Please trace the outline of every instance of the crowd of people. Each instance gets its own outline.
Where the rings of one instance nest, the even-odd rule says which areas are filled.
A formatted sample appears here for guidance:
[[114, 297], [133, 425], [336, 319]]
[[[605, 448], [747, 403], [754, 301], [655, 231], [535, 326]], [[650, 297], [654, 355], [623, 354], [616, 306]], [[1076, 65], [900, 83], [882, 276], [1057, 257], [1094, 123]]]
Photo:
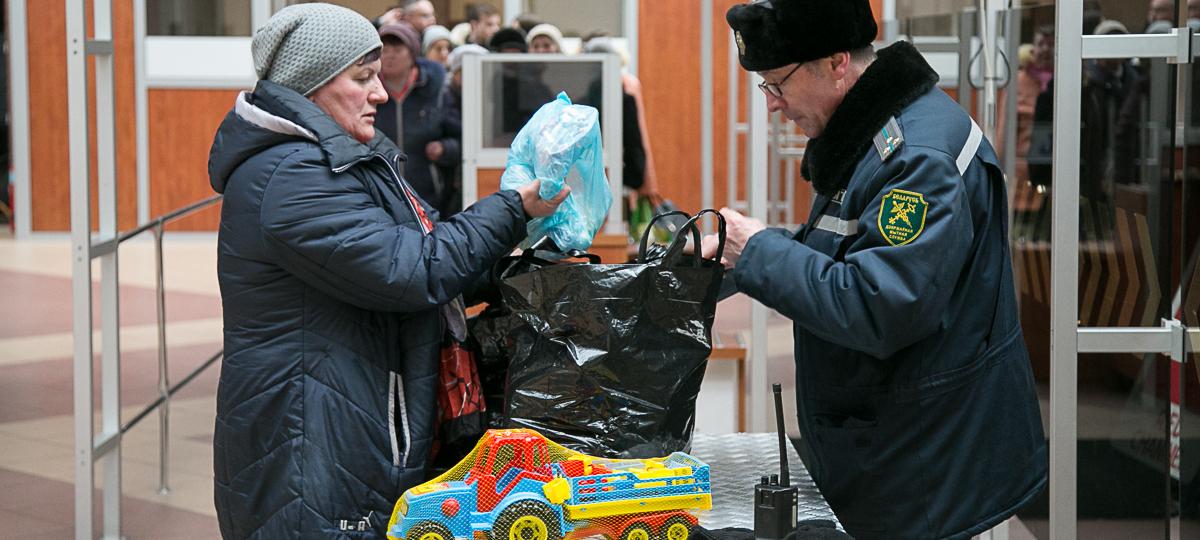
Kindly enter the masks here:
[[[445, 217], [461, 211], [462, 117], [462, 73], [464, 57], [471, 54], [508, 53], [619, 53], [611, 38], [599, 32], [584, 36], [578, 51], [568, 50], [562, 30], [531, 13], [522, 14], [514, 18], [511, 25], [502, 27], [500, 13], [492, 4], [483, 3], [468, 6], [467, 20], [450, 28], [440, 24], [433, 4], [428, 0], [409, 0], [382, 13], [374, 21], [383, 43], [381, 76], [388, 98], [378, 109], [377, 127], [406, 154], [402, 173], [422, 198], [430, 203]], [[622, 80], [623, 95], [624, 177], [627, 186], [649, 196], [656, 193], [657, 185], [646, 127], [640, 81], [625, 73]]]
[[[1083, 64], [1080, 111], [1080, 180], [1082, 216], [1081, 231], [1085, 236], [1102, 238], [1112, 234], [1112, 213], [1123, 187], [1156, 181], [1165, 170], [1159, 166], [1161, 149], [1146, 145], [1155, 139], [1146, 130], [1171, 124], [1168, 118], [1151, 118], [1152, 114], [1166, 114], [1166, 108], [1156, 113], [1146, 104], [1163, 97], [1152, 97], [1152, 90], [1165, 90], [1167, 70], [1165, 60], [1131, 59], [1088, 59]], [[1050, 235], [1050, 205], [1047, 196], [1051, 191], [1054, 106], [1054, 25], [1035, 26], [1031, 42], [1020, 46], [1016, 79], [1017, 104], [1016, 179], [1013, 190], [1014, 238], [1045, 241]], [[1123, 35], [1133, 33], [1123, 22], [1105, 17], [1097, 1], [1085, 2], [1084, 31], [1090, 35]], [[1166, 34], [1176, 27], [1174, 2], [1170, 0], [1151, 0], [1148, 5], [1145, 27], [1141, 34]], [[1200, 31], [1200, 0], [1189, 0], [1187, 26], [1194, 32]], [[1194, 114], [1190, 124], [1196, 125], [1198, 115]], [[1193, 84], [1200, 84], [1200, 78], [1193, 77]], [[1003, 122], [1003, 110], [997, 116]]]

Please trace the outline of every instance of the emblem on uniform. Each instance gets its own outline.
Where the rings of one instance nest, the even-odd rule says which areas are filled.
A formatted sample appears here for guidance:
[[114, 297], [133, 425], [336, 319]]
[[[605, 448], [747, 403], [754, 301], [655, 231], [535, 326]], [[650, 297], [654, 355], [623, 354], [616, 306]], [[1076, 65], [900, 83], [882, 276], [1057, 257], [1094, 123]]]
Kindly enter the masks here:
[[735, 42], [738, 48], [739, 55], [744, 56], [745, 54], [745, 43], [743, 39], [742, 35], [740, 31], [735, 31], [734, 38], [735, 36]]
[[889, 244], [896, 246], [908, 244], [917, 238], [923, 230], [928, 207], [923, 194], [899, 189], [893, 189], [883, 197], [877, 221], [880, 233]]

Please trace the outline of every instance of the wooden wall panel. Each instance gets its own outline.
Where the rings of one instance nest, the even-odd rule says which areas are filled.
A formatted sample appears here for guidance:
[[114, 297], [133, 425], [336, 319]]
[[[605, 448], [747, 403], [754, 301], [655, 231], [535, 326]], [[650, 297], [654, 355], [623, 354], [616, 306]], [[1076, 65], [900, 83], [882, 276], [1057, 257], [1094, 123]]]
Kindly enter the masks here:
[[[656, 162], [660, 193], [691, 213], [700, 209], [700, 159], [712, 160], [714, 173], [714, 207], [728, 206], [727, 188], [730, 177], [727, 166], [729, 86], [728, 81], [729, 28], [725, 20], [726, 11], [741, 0], [717, 0], [713, 2], [713, 26], [714, 94], [713, 156], [700, 156], [700, 70], [698, 49], [700, 42], [700, 16], [695, 2], [687, 0], [662, 0], [639, 3], [639, 76], [643, 86], [649, 135]], [[738, 169], [733, 180], [738, 183], [738, 199], [746, 198], [744, 173], [745, 161], [745, 136], [738, 143]], [[797, 216], [807, 217], [809, 187], [803, 181], [797, 196]], [[746, 72], [739, 72], [738, 94], [739, 110], [747, 108]], [[870, 0], [878, 22], [882, 14], [882, 0]], [[670, 39], [656, 39], [660, 36], [670, 36]]]
[[[28, 2], [27, 9], [28, 49], [31, 53], [29, 77], [31, 169], [30, 187], [32, 204], [31, 228], [38, 232], [70, 230], [70, 181], [68, 137], [69, 124], [67, 96], [65, 2]], [[119, 228], [126, 229], [136, 225], [136, 183], [134, 102], [132, 0], [116, 0], [113, 6], [113, 24], [115, 55], [116, 176], [118, 185]], [[95, 194], [95, 98], [90, 94], [88, 108], [93, 124], [90, 135], [93, 190]], [[94, 87], [94, 62], [89, 62], [89, 87]], [[93, 196], [92, 212], [94, 225], [97, 218], [96, 204]]]
[[[149, 164], [151, 216], [157, 216], [213, 195], [207, 172], [208, 155], [215, 132], [228, 111], [232, 108], [239, 90], [151, 89], [148, 98], [150, 151]], [[217, 231], [220, 213], [217, 206], [180, 220], [169, 227], [170, 230]]]
[[639, 1], [639, 48], [638, 69], [643, 88], [646, 121], [650, 144], [654, 155], [660, 192], [686, 211], [693, 212], [699, 209], [700, 199], [699, 181], [700, 125], [700, 71], [698, 50], [700, 14], [696, 3], [690, 0]]

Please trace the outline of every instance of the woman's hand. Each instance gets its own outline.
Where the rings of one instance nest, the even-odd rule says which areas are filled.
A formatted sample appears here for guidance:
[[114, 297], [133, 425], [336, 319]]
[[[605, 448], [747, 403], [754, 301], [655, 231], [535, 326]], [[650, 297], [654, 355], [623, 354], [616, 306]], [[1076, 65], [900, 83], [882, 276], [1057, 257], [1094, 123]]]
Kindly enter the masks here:
[[526, 215], [531, 218], [544, 217], [553, 213], [571, 192], [570, 188], [564, 185], [563, 189], [550, 200], [542, 199], [539, 194], [540, 184], [540, 180], [535, 180], [517, 188]]

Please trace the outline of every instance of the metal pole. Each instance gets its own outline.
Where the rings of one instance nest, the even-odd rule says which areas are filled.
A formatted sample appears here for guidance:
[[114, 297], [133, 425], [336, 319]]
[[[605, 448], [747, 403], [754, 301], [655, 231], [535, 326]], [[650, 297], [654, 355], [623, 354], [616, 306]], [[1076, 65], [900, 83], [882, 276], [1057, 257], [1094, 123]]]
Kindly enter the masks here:
[[[755, 87], [762, 79], [756, 74], [750, 74], [746, 87], [749, 100], [747, 156], [747, 185], [750, 216], [766, 222], [769, 209], [767, 191], [769, 128], [768, 114], [765, 95]], [[751, 419], [749, 424], [754, 431], [769, 431], [771, 427], [767, 405], [771, 402], [768, 381], [767, 350], [767, 325], [768, 309], [762, 304], [754, 300], [751, 304], [750, 394], [751, 400]]]
[[[700, 56], [701, 90], [701, 150], [700, 154], [701, 176], [701, 209], [714, 208], [714, 178], [713, 153], [714, 149], [713, 130], [714, 119], [713, 100], [714, 89], [713, 76], [713, 33], [712, 0], [702, 0], [700, 4], [701, 14], [701, 47]], [[706, 232], [711, 232], [710, 223], [705, 221]]]
[[[31, 214], [32, 204], [30, 190], [30, 122], [27, 27], [26, 0], [10, 0], [7, 4], [7, 22], [9, 50], [10, 115], [11, 127], [11, 179], [14, 189], [13, 212], [16, 238], [22, 239], [31, 233]], [[9, 171], [0, 171], [4, 175]]]
[[1050, 537], [1058, 539], [1077, 538], [1077, 474], [1078, 342], [1079, 172], [1080, 150], [1079, 138], [1082, 67], [1082, 0], [1061, 0], [1056, 3], [1055, 72], [1053, 135], [1052, 251], [1051, 268], [1052, 289], [1051, 318], [1050, 465]]
[[740, 67], [736, 45], [732, 31], [729, 33], [728, 46], [728, 112], [727, 163], [727, 199], [725, 205], [731, 208], [738, 208], [738, 184], [739, 176], [738, 172], [739, 104], [739, 83]]
[[972, 104], [972, 88], [970, 82], [970, 74], [973, 28], [973, 14], [968, 10], [963, 10], [959, 15], [959, 34], [958, 71], [958, 102], [964, 110], [970, 113]]
[[[135, 146], [137, 197], [137, 223], [147, 223], [150, 219], [149, 152], [148, 121], [148, 89], [146, 75], [146, 0], [133, 0], [134, 52], [135, 120], [136, 127]], [[256, 9], [262, 2], [255, 2]]]
[[67, 0], [65, 10], [67, 65], [68, 126], [72, 254], [72, 283], [74, 352], [73, 373], [75, 441], [74, 463], [75, 467], [75, 539], [92, 540], [94, 523], [92, 518], [94, 474], [93, 447], [93, 368], [91, 269], [91, 228], [87, 94], [85, 46], [84, 8], [82, 0]]
[[635, 77], [638, 77], [639, 55], [639, 4], [638, 0], [624, 0], [623, 19], [623, 29], [626, 42], [628, 57], [628, 63], [626, 67], [627, 72]]
[[159, 437], [160, 455], [160, 472], [159, 495], [170, 494], [169, 479], [169, 428], [170, 386], [168, 372], [168, 358], [166, 332], [165, 291], [163, 253], [163, 242], [164, 224], [160, 218], [154, 228], [156, 271], [156, 300], [158, 343], [158, 389], [162, 402], [158, 409], [160, 429]]
[[103, 533], [106, 538], [119, 538], [121, 531], [121, 503], [122, 483], [121, 468], [120, 341], [118, 248], [115, 244], [118, 237], [118, 206], [115, 161], [115, 79], [111, 0], [92, 0], [93, 37], [90, 54], [94, 60], [94, 87], [95, 105], [97, 204], [99, 219], [99, 242], [112, 242], [111, 248], [94, 255], [100, 260], [101, 276], [101, 440], [114, 442], [99, 446], [96, 458], [103, 463]]
[[604, 228], [605, 233], [612, 235], [627, 234], [625, 223], [622, 217], [623, 170], [621, 165], [623, 157], [621, 112], [622, 86], [621, 69], [619, 57], [613, 54], [607, 54], [602, 63], [602, 101], [603, 105], [602, 132], [605, 161], [612, 197], [608, 218]]

